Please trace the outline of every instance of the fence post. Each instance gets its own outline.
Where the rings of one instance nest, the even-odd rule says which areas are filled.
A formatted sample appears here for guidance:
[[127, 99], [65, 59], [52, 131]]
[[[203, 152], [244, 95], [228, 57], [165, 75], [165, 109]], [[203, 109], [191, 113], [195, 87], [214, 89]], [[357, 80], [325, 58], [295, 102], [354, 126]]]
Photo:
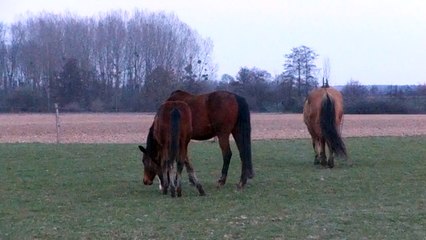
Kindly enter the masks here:
[[60, 142], [60, 125], [59, 112], [58, 103], [55, 103], [54, 106], [55, 106], [56, 118], [56, 143], [59, 144]]

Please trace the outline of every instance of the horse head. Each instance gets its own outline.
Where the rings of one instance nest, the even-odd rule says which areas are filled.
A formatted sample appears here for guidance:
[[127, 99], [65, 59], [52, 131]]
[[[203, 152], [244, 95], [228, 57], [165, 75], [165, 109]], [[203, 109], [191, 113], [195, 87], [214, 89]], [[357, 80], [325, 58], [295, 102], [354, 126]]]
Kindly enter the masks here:
[[144, 166], [144, 176], [143, 181], [145, 185], [151, 185], [156, 175], [158, 175], [161, 180], [162, 174], [160, 164], [158, 160], [159, 156], [158, 147], [157, 149], [157, 144], [153, 137], [152, 128], [151, 128], [148, 135], [146, 148], [140, 145], [138, 146], [140, 151], [143, 153], [142, 158], [141, 160]]

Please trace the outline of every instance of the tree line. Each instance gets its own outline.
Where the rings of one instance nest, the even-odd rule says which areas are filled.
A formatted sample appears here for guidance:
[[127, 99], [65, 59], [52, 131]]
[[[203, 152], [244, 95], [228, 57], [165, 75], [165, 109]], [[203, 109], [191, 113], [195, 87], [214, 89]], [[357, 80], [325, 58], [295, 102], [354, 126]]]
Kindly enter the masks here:
[[[131, 14], [124, 12], [116, 11], [94, 18], [86, 18], [70, 15], [60, 15], [45, 13], [35, 16], [30, 16], [24, 20], [8, 25], [0, 23], [0, 85], [3, 111], [23, 111], [27, 110], [36, 111], [52, 111], [52, 106], [55, 101], [66, 109], [72, 111], [131, 111], [150, 110], [157, 104], [158, 98], [165, 98], [160, 94], [179, 86], [191, 86], [189, 80], [205, 80], [214, 73], [215, 68], [211, 61], [210, 54], [213, 46], [211, 40], [203, 38], [195, 31], [172, 14], [137, 11]], [[175, 81], [169, 83], [171, 76]]]
[[[194, 93], [200, 93], [215, 90], [226, 90], [234, 92], [246, 98], [252, 111], [261, 112], [301, 112], [306, 95], [314, 88], [319, 86], [318, 78], [328, 78], [329, 70], [328, 63], [321, 69], [317, 68], [315, 61], [318, 56], [311, 48], [302, 45], [291, 49], [289, 53], [284, 55], [283, 72], [275, 76], [262, 69], [242, 67], [235, 76], [224, 74], [219, 79], [216, 75], [216, 67], [211, 58], [213, 44], [210, 39], [205, 39], [189, 26], [181, 21], [173, 14], [147, 12], [136, 10], [132, 13], [116, 11], [94, 17], [81, 17], [70, 14], [60, 15], [46, 13], [38, 14], [8, 25], [0, 23], [0, 112], [53, 112], [53, 104], [57, 102], [63, 111], [123, 112], [144, 111], [155, 111], [162, 102], [173, 90], [182, 89]], [[364, 86], [352, 80], [340, 89], [344, 94], [346, 113], [426, 113], [426, 85], [400, 87], [391, 85], [386, 89]]]
[[379, 114], [383, 113], [392, 114], [426, 114], [426, 84], [420, 85], [395, 85], [373, 86], [365, 86], [354, 80], [350, 80], [341, 90], [344, 97], [345, 107], [345, 112], [356, 114]]

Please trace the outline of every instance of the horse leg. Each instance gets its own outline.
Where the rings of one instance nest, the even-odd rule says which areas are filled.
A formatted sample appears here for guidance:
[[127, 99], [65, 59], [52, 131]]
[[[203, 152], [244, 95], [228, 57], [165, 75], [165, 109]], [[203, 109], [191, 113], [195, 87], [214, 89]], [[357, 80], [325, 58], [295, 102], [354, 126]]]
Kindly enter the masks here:
[[161, 183], [162, 185], [162, 191], [164, 195], [167, 195], [169, 183], [169, 174], [166, 167], [165, 169], [164, 167], [163, 171], [163, 175], [162, 173], [163, 178]]
[[330, 147], [326, 146], [328, 147], [328, 154], [329, 152], [328, 157], [328, 166], [329, 168], [333, 168], [334, 166], [334, 154], [331, 150]]
[[329, 168], [333, 168], [334, 166], [334, 158], [333, 154], [330, 154], [329, 158], [328, 159], [328, 166]]
[[253, 175], [253, 172], [251, 172], [249, 167], [244, 160], [242, 154], [244, 150], [242, 144], [243, 144], [242, 141], [243, 141], [241, 137], [238, 133], [234, 132], [232, 134], [236, 143], [238, 149], [240, 154], [240, 157], [242, 165], [240, 180], [239, 184], [237, 185], [238, 189], [242, 189], [247, 182], [248, 178], [248, 177]]
[[182, 191], [181, 180], [181, 176], [183, 168], [183, 165], [181, 161], [178, 161], [177, 166], [176, 182], [176, 186], [177, 196], [180, 197], [182, 196]]
[[326, 139], [322, 138], [318, 141], [319, 145], [319, 152], [320, 164], [323, 166], [327, 166], [327, 160], [325, 152], [325, 140]]
[[201, 197], [205, 195], [205, 192], [201, 184], [196, 176], [194, 169], [191, 163], [187, 157], [185, 160], [185, 166], [188, 174], [189, 180], [197, 189]]
[[320, 159], [319, 154], [317, 150], [317, 143], [316, 145], [317, 140], [316, 139], [312, 137], [312, 145], [315, 153], [314, 164], [315, 165], [319, 165], [320, 163]]
[[171, 197], [176, 197], [176, 184], [177, 178], [176, 169], [175, 169], [173, 164], [170, 164], [169, 167], [169, 178], [170, 176], [169, 182]]
[[159, 186], [159, 190], [162, 191], [163, 187], [162, 184], [163, 180], [162, 176], [157, 175], [159, 176], [157, 176]]
[[221, 177], [218, 180], [218, 186], [223, 186], [226, 182], [228, 170], [229, 168], [230, 160], [232, 156], [232, 154], [229, 143], [229, 134], [224, 134], [226, 135], [218, 135], [219, 143], [220, 147], [222, 151], [223, 161], [223, 165], [221, 173]]
[[314, 165], [319, 165], [320, 163], [323, 167], [324, 166], [326, 165], [326, 161], [324, 145], [325, 143], [322, 139], [313, 137], [312, 139], [312, 143], [314, 150], [315, 154]]

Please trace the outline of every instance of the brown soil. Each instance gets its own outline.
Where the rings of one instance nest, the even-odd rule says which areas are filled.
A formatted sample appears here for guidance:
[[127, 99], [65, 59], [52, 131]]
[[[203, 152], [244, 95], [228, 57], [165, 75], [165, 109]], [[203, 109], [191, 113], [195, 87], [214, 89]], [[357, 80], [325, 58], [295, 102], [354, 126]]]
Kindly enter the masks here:
[[[145, 143], [147, 132], [155, 115], [142, 113], [98, 114], [60, 114], [60, 143]], [[345, 115], [344, 119], [343, 132], [343, 137], [374, 136], [405, 136], [426, 135], [426, 115]], [[55, 118], [55, 114], [0, 114], [0, 143], [30, 142], [55, 143], [57, 138]], [[302, 114], [263, 114], [253, 113], [252, 118], [252, 139], [277, 139], [310, 138], [302, 119]]]

